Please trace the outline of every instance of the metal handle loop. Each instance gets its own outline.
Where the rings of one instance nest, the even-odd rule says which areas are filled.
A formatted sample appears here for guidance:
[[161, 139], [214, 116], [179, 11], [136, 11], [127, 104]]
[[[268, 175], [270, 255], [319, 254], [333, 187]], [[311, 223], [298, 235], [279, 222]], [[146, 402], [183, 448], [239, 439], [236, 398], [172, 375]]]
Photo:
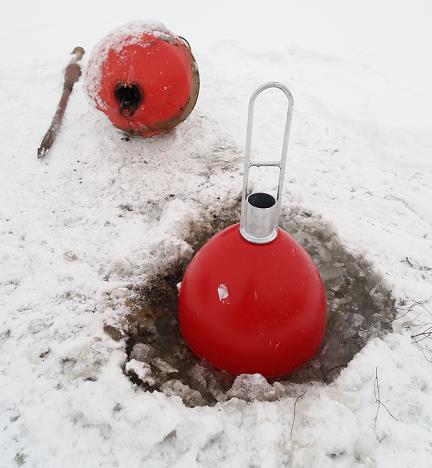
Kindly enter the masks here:
[[[251, 167], [279, 167], [279, 176], [276, 203], [274, 217], [277, 229], [279, 219], [283, 186], [285, 171], [289, 138], [294, 101], [292, 94], [284, 84], [276, 82], [270, 82], [262, 85], [257, 88], [252, 95], [249, 102], [248, 113], [248, 118], [245, 153], [244, 164], [244, 173], [242, 197], [241, 222], [241, 229], [242, 235], [246, 238], [244, 234], [247, 223], [247, 216], [246, 203], [248, 195], [247, 192], [249, 180], [249, 172]], [[251, 146], [253, 126], [254, 110], [255, 101], [260, 94], [265, 90], [271, 88], [276, 88], [281, 90], [287, 96], [288, 104], [286, 115], [283, 142], [280, 161], [264, 161], [262, 162], [250, 160]]]

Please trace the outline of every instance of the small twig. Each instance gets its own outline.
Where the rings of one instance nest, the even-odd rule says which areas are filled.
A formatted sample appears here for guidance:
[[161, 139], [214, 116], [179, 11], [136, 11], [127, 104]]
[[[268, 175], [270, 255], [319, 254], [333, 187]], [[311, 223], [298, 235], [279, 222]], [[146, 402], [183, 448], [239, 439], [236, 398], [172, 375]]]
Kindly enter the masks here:
[[[432, 355], [432, 349], [430, 345], [425, 346], [419, 343], [428, 339], [427, 343], [432, 342], [432, 321], [431, 323], [432, 311], [426, 306], [431, 303], [428, 301], [418, 301], [412, 300], [410, 306], [406, 308], [397, 308], [395, 309], [405, 312], [393, 320], [401, 319], [409, 313], [413, 311], [417, 312], [414, 317], [402, 323], [402, 327], [408, 330], [410, 330], [412, 342], [416, 344], [417, 348], [421, 351], [423, 355], [428, 362], [432, 363], [432, 359], [425, 354]], [[421, 311], [417, 311], [419, 307]]]
[[411, 308], [409, 308], [409, 309], [404, 312], [406, 313], [402, 313], [404, 314], [398, 316], [393, 319], [390, 320], [385, 323], [387, 324], [391, 324], [391, 323], [404, 317], [411, 312]]
[[420, 318], [423, 314], [423, 312], [420, 312], [413, 318], [403, 323], [402, 326], [407, 329], [411, 329], [415, 327], [424, 326], [428, 325], [431, 323], [421, 320]]
[[290, 435], [290, 441], [292, 438], [294, 427], [296, 415], [296, 407], [298, 400], [304, 396], [307, 392], [307, 391], [304, 392], [296, 397], [293, 408], [293, 418], [291, 426]]
[[425, 305], [428, 301], [418, 301], [412, 300], [411, 305], [407, 309], [399, 308], [395, 309], [405, 311], [403, 313], [392, 320], [393, 321], [399, 320], [414, 310], [417, 306], [421, 308], [423, 312], [419, 312], [415, 317], [409, 320], [402, 325], [406, 328], [417, 327], [420, 325], [428, 325], [426, 326], [432, 325], [428, 322], [420, 321], [419, 318], [425, 311], [427, 315], [432, 317], [432, 313]]
[[431, 336], [432, 332], [432, 326], [431, 324], [427, 324], [430, 325], [421, 332], [410, 336], [414, 339], [420, 336], [427, 337]]
[[425, 306], [426, 301], [421, 302], [417, 301], [413, 301], [415, 305], [417, 305], [421, 307], [426, 313], [432, 317], [432, 312], [426, 307]]
[[415, 301], [413, 301], [409, 307], [407, 309], [399, 307], [395, 307], [396, 310], [400, 310], [405, 312], [386, 323], [388, 323], [388, 324], [393, 322], [402, 318], [408, 314], [418, 305], [422, 305], [422, 303]]
[[374, 420], [374, 428], [376, 429], [377, 420], [380, 408], [380, 393], [378, 377], [377, 368], [376, 366], [375, 370], [376, 372], [375, 373], [374, 390], [375, 402], [378, 403], [376, 413]]
[[398, 420], [390, 411], [385, 404], [381, 401], [380, 396], [380, 391], [378, 375], [378, 369], [376, 366], [375, 371], [374, 390], [375, 402], [377, 403], [377, 407], [376, 414], [374, 418], [374, 428], [376, 431], [376, 427], [379, 411], [381, 406], [385, 407], [384, 408], [391, 417], [396, 421], [398, 421]]
[[408, 257], [405, 257], [405, 259], [409, 266], [410, 266], [415, 269], [415, 267], [411, 262]]
[[336, 370], [340, 368], [344, 368], [349, 364], [347, 363], [343, 364], [337, 365], [329, 369], [325, 373], [323, 377], [324, 377], [324, 381], [328, 383], [328, 378], [329, 374], [335, 370]]
[[432, 268], [426, 265], [421, 265], [420, 263], [416, 262], [416, 266], [413, 262], [412, 263], [408, 257], [405, 257], [405, 260], [411, 268], [414, 268], [414, 270], [423, 271], [431, 271], [432, 269]]
[[430, 354], [430, 350], [429, 350], [423, 346], [419, 344], [418, 340], [414, 339], [414, 343], [416, 344], [418, 348], [422, 353], [425, 359], [430, 363], [432, 363], [432, 359], [431, 359], [427, 356], [425, 351], [429, 352]]
[[413, 338], [413, 339], [417, 344], [429, 338], [431, 338], [432, 333], [430, 332], [426, 334], [419, 339], [417, 339], [417, 336], [421, 335], [424, 335], [422, 334], [417, 335], [411, 338]]
[[431, 271], [432, 269], [431, 267], [424, 265], [422, 265], [417, 262], [416, 261], [417, 265], [413, 264], [409, 259], [408, 257], [405, 257], [405, 261], [406, 261], [408, 265], [414, 269], [421, 271]]
[[[429, 303], [427, 302], [429, 301], [417, 301], [413, 300], [411, 305], [408, 309], [407, 312], [410, 312], [418, 306], [419, 307], [428, 315], [431, 317], [432, 317], [432, 312], [424, 305]], [[416, 319], [420, 316], [422, 312], [421, 312], [417, 315]]]

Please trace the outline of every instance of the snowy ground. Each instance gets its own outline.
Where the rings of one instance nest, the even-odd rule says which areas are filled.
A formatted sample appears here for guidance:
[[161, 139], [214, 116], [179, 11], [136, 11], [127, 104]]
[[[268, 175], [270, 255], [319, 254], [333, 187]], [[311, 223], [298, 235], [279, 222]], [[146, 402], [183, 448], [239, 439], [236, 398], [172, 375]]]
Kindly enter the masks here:
[[[263, 466], [430, 467], [432, 454], [432, 369], [428, 354], [412, 343], [411, 334], [421, 332], [432, 320], [432, 257], [432, 180], [430, 131], [431, 34], [426, 26], [432, 12], [425, 2], [410, 2], [409, 10], [399, 2], [364, 2], [361, 6], [332, 0], [327, 7], [309, 2], [295, 10], [290, 2], [251, 5], [248, 20], [241, 21], [247, 10], [224, 3], [200, 9], [187, 3], [184, 11], [169, 1], [152, 9], [137, 3], [123, 13], [106, 5], [77, 5], [60, 21], [65, 6], [46, 2], [8, 5], [2, 12], [0, 33], [3, 62], [0, 72], [0, 343], [0, 466], [63, 467]], [[287, 83], [296, 98], [284, 202], [298, 204], [330, 221], [347, 249], [370, 260], [398, 299], [405, 300], [407, 309], [416, 301], [427, 301], [394, 323], [394, 331], [383, 340], [371, 340], [332, 385], [302, 385], [280, 401], [247, 403], [236, 399], [212, 407], [186, 408], [179, 398], [137, 390], [120, 369], [125, 357], [124, 343], [112, 340], [102, 329], [126, 315], [130, 285], [141, 283], [151, 269], [181, 255], [189, 246], [184, 242], [191, 224], [210, 204], [221, 204], [239, 194], [248, 96], [258, 84], [272, 79]], [[170, 135], [147, 141], [123, 141], [118, 133], [91, 109], [80, 82], [73, 91], [60, 136], [47, 159], [38, 161], [35, 153], [59, 97], [67, 52], [79, 44], [89, 52], [99, 37], [126, 20], [154, 17], [190, 40], [199, 65], [202, 85], [197, 107], [188, 120]], [[258, 106], [257, 147], [265, 158], [277, 151], [279, 102], [272, 94]], [[414, 317], [421, 328], [411, 331], [401, 325]], [[378, 374], [381, 405], [377, 418], [376, 370]], [[277, 125], [264, 133], [259, 125]]]

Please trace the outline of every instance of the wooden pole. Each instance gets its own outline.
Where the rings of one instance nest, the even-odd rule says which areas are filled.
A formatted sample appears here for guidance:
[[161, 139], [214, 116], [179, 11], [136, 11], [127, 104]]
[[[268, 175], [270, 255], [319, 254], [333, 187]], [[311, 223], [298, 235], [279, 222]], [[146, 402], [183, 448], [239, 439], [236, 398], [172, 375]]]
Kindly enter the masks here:
[[63, 91], [50, 127], [42, 140], [37, 152], [38, 158], [44, 157], [53, 144], [59, 130], [67, 104], [74, 85], [78, 80], [81, 74], [80, 62], [85, 52], [82, 47], [75, 47], [72, 53], [72, 58], [67, 66], [65, 70], [64, 79]]

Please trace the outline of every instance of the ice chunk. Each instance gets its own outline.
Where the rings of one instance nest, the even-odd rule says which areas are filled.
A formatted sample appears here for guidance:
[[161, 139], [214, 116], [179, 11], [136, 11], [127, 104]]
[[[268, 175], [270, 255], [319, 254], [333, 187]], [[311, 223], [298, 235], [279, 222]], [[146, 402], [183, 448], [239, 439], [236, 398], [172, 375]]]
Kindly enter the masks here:
[[198, 391], [193, 389], [177, 380], [169, 380], [162, 385], [161, 389], [165, 395], [170, 396], [179, 396], [183, 401], [186, 405], [191, 407], [204, 405], [206, 402]]
[[232, 385], [233, 377], [225, 371], [221, 370], [217, 370], [210, 366], [204, 366], [200, 364], [196, 364], [188, 371], [188, 375], [191, 379], [191, 384], [200, 391], [211, 395], [217, 401], [226, 401], [226, 396], [225, 391]]
[[132, 359], [126, 363], [125, 369], [128, 374], [132, 373], [136, 375], [136, 377], [144, 383], [146, 383], [149, 385], [154, 385], [155, 381], [152, 376], [152, 373], [150, 365], [144, 362], [139, 361], [135, 359]]
[[130, 355], [131, 359], [134, 359], [138, 361], [145, 362], [149, 362], [152, 357], [156, 355], [155, 349], [150, 345], [142, 343], [138, 343], [136, 344], [135, 344]]
[[228, 398], [238, 398], [247, 401], [273, 401], [277, 399], [278, 395], [277, 389], [276, 389], [260, 374], [242, 374], [236, 378], [232, 387], [227, 393]]
[[167, 374], [176, 373], [179, 371], [161, 358], [160, 357], [156, 357], [151, 360], [151, 364], [161, 371], [162, 373], [163, 374]]

